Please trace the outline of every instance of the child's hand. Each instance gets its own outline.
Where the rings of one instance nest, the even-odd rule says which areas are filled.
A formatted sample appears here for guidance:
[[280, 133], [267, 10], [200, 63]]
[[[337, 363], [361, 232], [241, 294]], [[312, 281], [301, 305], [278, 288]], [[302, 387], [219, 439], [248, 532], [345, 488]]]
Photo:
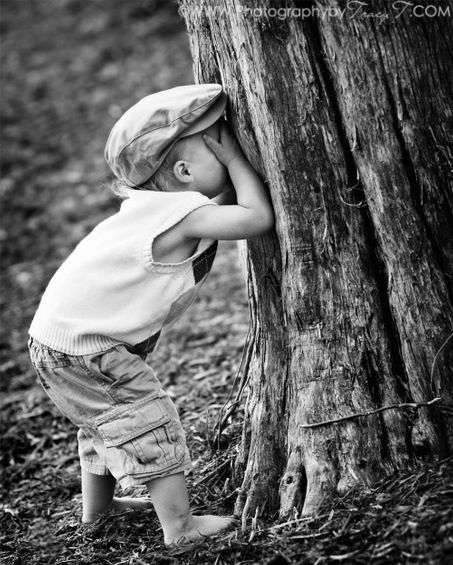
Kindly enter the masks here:
[[224, 166], [228, 167], [235, 158], [243, 156], [241, 150], [234, 136], [230, 132], [224, 120], [220, 120], [220, 142], [217, 141], [209, 135], [205, 134], [202, 136], [203, 140], [209, 149], [213, 152], [216, 157]]

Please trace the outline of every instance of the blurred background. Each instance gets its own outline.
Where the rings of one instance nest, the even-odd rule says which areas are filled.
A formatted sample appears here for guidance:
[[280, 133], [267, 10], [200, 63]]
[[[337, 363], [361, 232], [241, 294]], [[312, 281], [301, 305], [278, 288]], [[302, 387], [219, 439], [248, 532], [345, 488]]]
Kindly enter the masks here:
[[1, 119], [0, 244], [1, 248], [0, 343], [0, 377], [3, 390], [19, 389], [30, 385], [34, 377], [30, 370], [26, 351], [27, 329], [45, 286], [55, 270], [80, 240], [101, 220], [116, 211], [120, 202], [108, 189], [112, 176], [103, 158], [104, 145], [110, 130], [117, 118], [130, 106], [142, 97], [152, 92], [193, 82], [187, 33], [175, 0], [1, 0]]

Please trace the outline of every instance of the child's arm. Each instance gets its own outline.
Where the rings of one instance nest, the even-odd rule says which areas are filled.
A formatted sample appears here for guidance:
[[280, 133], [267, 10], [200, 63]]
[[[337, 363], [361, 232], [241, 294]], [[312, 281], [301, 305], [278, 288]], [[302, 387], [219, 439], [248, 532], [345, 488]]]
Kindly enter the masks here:
[[228, 182], [228, 186], [217, 196], [210, 199], [218, 205], [228, 205], [237, 204], [236, 193], [232, 184]]
[[190, 213], [181, 223], [181, 229], [184, 235], [189, 238], [236, 239], [246, 239], [266, 232], [273, 226], [274, 218], [272, 207], [267, 195], [263, 184], [254, 170], [242, 153], [233, 136], [228, 132], [226, 125], [222, 123], [221, 127], [220, 142], [215, 141], [212, 137], [204, 134], [203, 139], [208, 147], [213, 151], [219, 161], [227, 167], [232, 182], [236, 192], [237, 205], [203, 206]]

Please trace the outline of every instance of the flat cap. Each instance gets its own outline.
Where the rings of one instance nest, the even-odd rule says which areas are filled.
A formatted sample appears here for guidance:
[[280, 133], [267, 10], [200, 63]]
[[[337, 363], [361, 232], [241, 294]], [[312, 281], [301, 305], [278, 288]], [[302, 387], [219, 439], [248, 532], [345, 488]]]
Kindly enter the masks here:
[[227, 98], [220, 84], [203, 84], [182, 86], [159, 92], [146, 96], [125, 112], [112, 128], [105, 147], [105, 159], [115, 175], [130, 187], [138, 186], [150, 178], [157, 170], [168, 153], [179, 138], [197, 133], [210, 126], [221, 117], [226, 105]]

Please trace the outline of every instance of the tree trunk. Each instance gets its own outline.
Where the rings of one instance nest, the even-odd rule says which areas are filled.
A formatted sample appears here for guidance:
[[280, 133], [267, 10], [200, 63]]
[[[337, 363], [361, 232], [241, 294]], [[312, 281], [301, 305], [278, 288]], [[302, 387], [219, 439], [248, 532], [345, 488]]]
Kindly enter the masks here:
[[189, 32], [197, 81], [222, 83], [231, 100], [231, 123], [248, 158], [268, 183], [276, 217], [275, 233], [247, 242], [247, 261], [252, 320], [243, 378], [248, 380], [248, 396], [241, 449], [236, 468], [241, 491], [236, 510], [245, 516], [278, 511], [283, 518], [296, 510], [314, 514], [326, 498], [359, 485], [369, 485], [395, 470], [410, 467], [420, 456], [445, 456], [453, 447], [453, 425], [436, 403], [410, 410], [398, 407], [314, 427], [304, 426], [403, 403], [426, 403], [440, 396], [442, 405], [453, 405], [453, 346], [447, 340], [453, 329], [453, 266], [452, 95], [453, 9], [441, 1], [436, 6], [452, 10], [450, 15], [415, 17], [407, 12], [399, 15], [388, 2], [376, 1], [354, 12], [345, 0], [321, 0], [311, 3], [258, 1], [241, 3], [181, 0], [181, 7]]

